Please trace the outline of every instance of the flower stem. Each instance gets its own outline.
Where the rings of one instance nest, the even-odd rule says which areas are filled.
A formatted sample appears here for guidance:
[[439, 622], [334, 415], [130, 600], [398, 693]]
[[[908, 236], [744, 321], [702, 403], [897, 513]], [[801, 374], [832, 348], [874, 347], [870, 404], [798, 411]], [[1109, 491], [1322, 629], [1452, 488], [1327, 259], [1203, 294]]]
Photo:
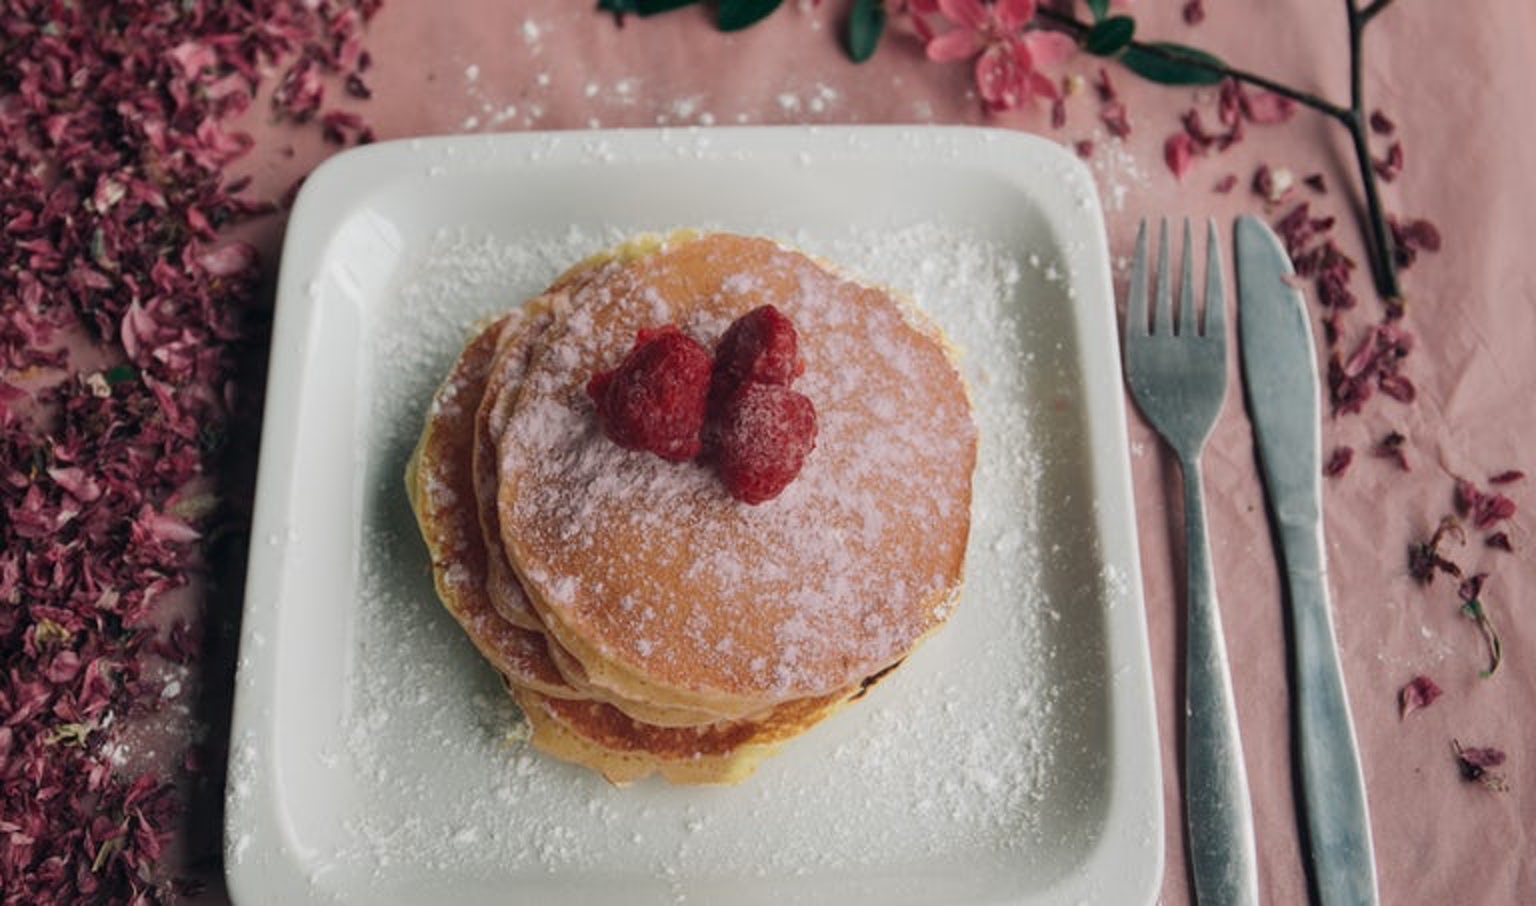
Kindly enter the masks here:
[[1391, 4], [1394, 0], [1375, 0], [1365, 8], [1360, 10], [1359, 13], [1362, 23], [1369, 21]]
[[[1392, 240], [1381, 203], [1374, 164], [1370, 155], [1362, 86], [1362, 39], [1365, 26], [1394, 0], [1375, 0], [1363, 8], [1357, 6], [1355, 0], [1345, 0], [1349, 27], [1351, 104], [1346, 107], [1256, 73], [1181, 51], [1178, 46], [1131, 41], [1130, 46], [1144, 54], [1262, 88], [1326, 115], [1344, 127], [1350, 135], [1364, 192], [1373, 278], [1379, 293], [1392, 311], [1400, 313], [1402, 304]], [[1093, 28], [1068, 13], [1041, 5], [1036, 12], [1037, 18], [1080, 39]]]
[[1388, 6], [1393, 0], [1377, 0], [1363, 9], [1357, 6], [1356, 0], [1345, 0], [1349, 26], [1351, 103], [1348, 120], [1344, 122], [1350, 133], [1364, 192], [1373, 252], [1373, 274], [1379, 292], [1394, 315], [1401, 313], [1402, 301], [1397, 279], [1396, 257], [1390, 232], [1387, 227], [1380, 199], [1374, 164], [1371, 158], [1368, 144], [1363, 86], [1363, 32], [1370, 19]]

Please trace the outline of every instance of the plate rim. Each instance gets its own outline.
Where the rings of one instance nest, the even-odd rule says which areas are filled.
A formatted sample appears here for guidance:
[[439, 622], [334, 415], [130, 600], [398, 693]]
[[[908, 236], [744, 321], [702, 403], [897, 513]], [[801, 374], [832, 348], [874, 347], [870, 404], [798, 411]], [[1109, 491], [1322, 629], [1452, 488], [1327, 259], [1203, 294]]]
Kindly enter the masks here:
[[[1050, 223], [1064, 222], [1085, 243], [1072, 270], [1078, 371], [1082, 384], [1093, 485], [1113, 505], [1092, 507], [1101, 563], [1119, 565], [1120, 593], [1103, 612], [1110, 751], [1106, 779], [1112, 785], [1100, 835], [1079, 868], [1030, 900], [1065, 903], [1107, 891], [1094, 883], [1102, 877], [1118, 878], [1116, 901], [1154, 902], [1160, 892], [1165, 851], [1161, 763], [1141, 576], [1112, 283], [1103, 214], [1092, 173], [1081, 160], [1050, 139], [1014, 130], [976, 126], [819, 125], [601, 129], [399, 138], [341, 152], [318, 165], [304, 181], [290, 213], [279, 263], [260, 446], [230, 732], [224, 827], [224, 874], [234, 902], [299, 902], [319, 896], [285, 844], [285, 823], [271, 771], [273, 739], [281, 732], [270, 695], [278, 648], [261, 640], [275, 637], [281, 597], [276, 588], [280, 551], [254, 541], [280, 529], [297, 450], [293, 438], [268, 428], [296, 413], [302, 393], [311, 305], [304, 304], [334, 238], [379, 186], [444, 158], [445, 151], [470, 152], [491, 170], [505, 162], [535, 169], [586, 143], [603, 142], [625, 150], [621, 165], [674, 157], [678, 141], [694, 141], [699, 165], [764, 156], [794, 160], [809, 148], [816, 160], [840, 158], [956, 165], [965, 151], [964, 165], [1038, 191], [1022, 163], [1044, 156], [1065, 175], [1059, 188], [1042, 199]], [[282, 867], [293, 879], [275, 899], [261, 892], [276, 881]], [[1089, 348], [1093, 337], [1104, 337], [1103, 348]]]

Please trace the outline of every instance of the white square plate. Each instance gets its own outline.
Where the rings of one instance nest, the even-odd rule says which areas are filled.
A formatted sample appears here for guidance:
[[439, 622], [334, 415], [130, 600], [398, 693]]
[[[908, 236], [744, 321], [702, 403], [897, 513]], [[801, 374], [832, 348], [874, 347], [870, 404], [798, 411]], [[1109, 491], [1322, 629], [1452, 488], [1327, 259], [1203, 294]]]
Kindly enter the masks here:
[[[1163, 859], [1160, 776], [1137, 560], [1109, 268], [1100, 209], [1089, 171], [1053, 143], [1022, 134], [964, 128], [865, 127], [520, 134], [414, 140], [370, 146], [335, 157], [309, 176], [293, 213], [283, 251], [242, 637], [227, 803], [226, 864], [231, 893], [241, 903], [555, 903], [1149, 903], [1156, 897]], [[951, 623], [858, 704], [795, 740], [739, 787], [614, 789], [591, 773], [541, 757], [516, 736], [516, 711], [433, 595], [427, 557], [406, 503], [401, 476], [431, 392], [476, 320], [539, 292], [564, 266], [638, 231], [704, 226], [774, 236], [912, 295], [957, 341], [975, 394], [982, 437], [966, 592]]]

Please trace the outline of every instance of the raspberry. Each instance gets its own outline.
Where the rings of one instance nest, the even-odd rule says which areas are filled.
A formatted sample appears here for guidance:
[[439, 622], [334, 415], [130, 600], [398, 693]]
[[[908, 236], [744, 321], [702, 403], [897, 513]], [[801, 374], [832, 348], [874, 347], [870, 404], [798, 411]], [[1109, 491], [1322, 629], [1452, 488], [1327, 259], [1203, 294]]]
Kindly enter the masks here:
[[796, 330], [792, 322], [773, 305], [763, 305], [737, 318], [724, 333], [716, 347], [716, 364], [711, 393], [711, 398], [722, 403], [742, 383], [755, 382], [787, 386], [804, 371], [804, 362], [799, 356]]
[[639, 331], [634, 346], [616, 368], [594, 374], [587, 383], [586, 392], [594, 402], [601, 427], [608, 438], [625, 449], [649, 451], [669, 461], [686, 461], [696, 457], [702, 448], [701, 431], [705, 419], [713, 362], [708, 351], [673, 325]]
[[806, 457], [815, 445], [817, 423], [814, 405], [809, 398], [782, 385], [750, 381], [739, 386], [712, 417], [709, 435], [715, 471], [732, 496], [749, 504], [758, 504], [778, 496], [799, 473]]

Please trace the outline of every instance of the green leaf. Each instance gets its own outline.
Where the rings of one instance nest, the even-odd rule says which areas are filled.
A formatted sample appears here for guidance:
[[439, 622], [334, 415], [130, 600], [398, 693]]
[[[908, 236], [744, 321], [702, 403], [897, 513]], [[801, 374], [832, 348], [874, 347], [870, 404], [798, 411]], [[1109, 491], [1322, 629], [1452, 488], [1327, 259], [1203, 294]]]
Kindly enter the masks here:
[[1084, 49], [1092, 54], [1105, 57], [1112, 56], [1128, 46], [1132, 40], [1135, 32], [1135, 20], [1128, 16], [1118, 15], [1100, 21], [1090, 29], [1084, 41]]
[[136, 378], [139, 372], [133, 365], [125, 363], [114, 366], [102, 374], [108, 385], [114, 385]]
[[647, 16], [672, 10], [695, 4], [700, 0], [634, 0], [640, 15]]
[[641, 16], [648, 16], [696, 4], [700, 0], [634, 0]]
[[753, 25], [771, 13], [782, 4], [782, 0], [720, 0], [717, 19], [717, 27], [722, 31], [728, 32], [741, 30]]
[[641, 16], [648, 16], [695, 4], [700, 0], [598, 0], [598, 10], [606, 12], [628, 14], [637, 14]]
[[1107, 15], [1110, 0], [1088, 0], [1088, 6], [1094, 21], [1099, 22], [1103, 21]]
[[1167, 42], [1155, 42], [1147, 45], [1127, 47], [1118, 58], [1129, 70], [1150, 81], [1167, 85], [1207, 85], [1220, 83], [1225, 77], [1221, 72], [1194, 64], [1202, 63], [1210, 67], [1221, 67], [1225, 65], [1218, 57], [1194, 48]]
[[846, 49], [849, 56], [856, 63], [864, 62], [872, 56], [880, 40], [886, 21], [886, 12], [884, 0], [855, 0], [846, 27]]

